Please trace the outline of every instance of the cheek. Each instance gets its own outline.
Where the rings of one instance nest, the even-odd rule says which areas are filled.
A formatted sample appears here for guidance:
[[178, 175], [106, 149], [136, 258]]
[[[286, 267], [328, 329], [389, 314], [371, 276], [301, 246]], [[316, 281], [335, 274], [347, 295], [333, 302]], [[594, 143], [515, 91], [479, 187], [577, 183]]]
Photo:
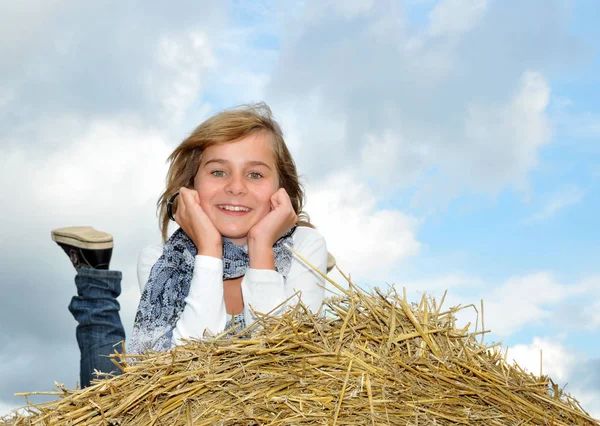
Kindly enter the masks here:
[[215, 201], [215, 192], [213, 188], [207, 187], [202, 187], [201, 185], [201, 187], [197, 189], [199, 195], [199, 199], [201, 207], [204, 209], [210, 205]]
[[210, 200], [206, 197], [201, 195], [199, 197], [199, 201], [201, 208], [205, 211], [203, 212], [208, 212], [210, 204]]
[[194, 189], [198, 192], [199, 196], [199, 200], [201, 207], [205, 210], [210, 205], [210, 201], [212, 196], [211, 189], [210, 187], [206, 185], [202, 185], [202, 183], [197, 181], [194, 186]]
[[271, 206], [271, 198], [273, 194], [277, 191], [277, 188], [273, 189], [274, 188], [265, 188], [260, 194], [259, 196], [261, 203], [266, 210], [270, 210]]

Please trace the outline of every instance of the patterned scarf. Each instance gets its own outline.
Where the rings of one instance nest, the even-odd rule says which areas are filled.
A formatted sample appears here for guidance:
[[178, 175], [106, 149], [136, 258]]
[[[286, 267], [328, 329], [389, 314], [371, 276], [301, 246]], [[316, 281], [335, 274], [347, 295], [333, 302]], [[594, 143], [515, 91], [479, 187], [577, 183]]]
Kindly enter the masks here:
[[[172, 332], [185, 307], [185, 299], [188, 295], [194, 268], [194, 260], [198, 250], [192, 241], [182, 230], [178, 228], [165, 244], [163, 253], [153, 267], [143, 292], [134, 322], [133, 331], [128, 347], [128, 353], [139, 354], [149, 349], [160, 351], [171, 347]], [[223, 237], [223, 280], [237, 278], [245, 275], [249, 265], [248, 246], [238, 246]], [[275, 269], [286, 279], [291, 266], [292, 254], [284, 245], [293, 246], [292, 236], [295, 226], [274, 244]], [[241, 314], [228, 319], [226, 330], [235, 323], [237, 332], [246, 327]]]

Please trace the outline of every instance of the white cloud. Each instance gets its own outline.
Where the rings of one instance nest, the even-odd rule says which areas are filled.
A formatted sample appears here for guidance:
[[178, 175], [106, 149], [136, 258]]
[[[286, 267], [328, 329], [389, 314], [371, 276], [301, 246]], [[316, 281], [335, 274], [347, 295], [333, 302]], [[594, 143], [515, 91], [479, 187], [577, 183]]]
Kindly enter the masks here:
[[516, 345], [508, 350], [508, 359], [513, 361], [534, 375], [539, 376], [540, 372], [540, 360], [542, 364], [542, 374], [549, 376], [561, 389], [568, 384], [565, 391], [578, 400], [584, 408], [589, 412], [592, 417], [600, 418], [600, 389], [587, 388], [581, 375], [593, 373], [580, 368], [590, 360], [583, 354], [575, 352], [564, 344], [560, 338], [553, 338], [533, 337], [531, 344], [522, 344]]
[[12, 411], [22, 407], [25, 405], [25, 401], [21, 404], [8, 404], [0, 402], [0, 420], [3, 416], [7, 416], [10, 412], [12, 415]]
[[149, 93], [154, 93], [162, 107], [164, 117], [177, 123], [181, 122], [190, 105], [196, 100], [202, 88], [202, 82], [204, 75], [208, 69], [214, 68], [217, 64], [212, 45], [207, 35], [202, 31], [174, 35], [170, 34], [161, 36], [158, 42], [155, 55], [157, 66], [143, 72], [145, 85]]
[[569, 126], [570, 133], [576, 137], [584, 139], [597, 139], [600, 135], [600, 114], [588, 111], [583, 113], [571, 115], [568, 119], [567, 125]]
[[560, 135], [569, 136], [579, 139], [590, 140], [594, 140], [600, 137], [600, 114], [592, 110], [587, 110], [579, 111], [583, 108], [572, 99], [563, 97], [553, 98], [552, 107], [552, 114], [553, 118], [556, 123], [557, 131]]
[[429, 166], [441, 170], [421, 182], [411, 202], [413, 206], [443, 205], [448, 202], [461, 191], [490, 192], [498, 192], [509, 183], [522, 191], [528, 188], [527, 175], [537, 164], [537, 153], [542, 146], [550, 142], [551, 134], [551, 125], [545, 110], [549, 102], [550, 88], [544, 76], [537, 72], [527, 71], [522, 74], [519, 84], [511, 99], [502, 105], [488, 105], [474, 102], [467, 105], [461, 142], [464, 146], [460, 148], [452, 144], [447, 144], [421, 151], [440, 158], [433, 162], [429, 160]]
[[[577, 286], [579, 293], [583, 295], [583, 300], [579, 301], [575, 309], [578, 309], [581, 315], [579, 319], [575, 324], [585, 330], [592, 332], [600, 329], [600, 275], [587, 277], [580, 282]], [[571, 306], [566, 306], [563, 311], [572, 310]]]
[[[550, 94], [550, 89], [543, 75], [537, 72], [527, 71], [521, 76], [519, 87], [510, 102], [500, 107], [488, 106], [474, 103], [469, 104], [465, 124], [465, 135], [469, 148], [468, 152], [462, 153], [464, 162], [457, 161], [450, 163], [451, 175], [460, 176], [473, 188], [482, 190], [487, 186], [498, 190], [506, 183], [518, 184], [524, 181], [527, 174], [537, 163], [537, 151], [543, 145], [549, 142], [551, 134], [549, 120], [545, 112]], [[478, 181], [477, 176], [485, 176], [484, 182]], [[454, 156], [457, 155], [449, 151], [445, 155]]]
[[482, 17], [486, 10], [487, 6], [487, 0], [441, 0], [429, 13], [429, 31], [431, 35], [436, 36], [443, 35], [447, 33], [461, 33], [469, 31], [475, 25], [480, 22]]
[[373, 6], [374, 0], [352, 0], [341, 2], [335, 1], [329, 2], [330, 7], [332, 7], [339, 13], [347, 19], [350, 19], [363, 16], [370, 11]]
[[305, 18], [312, 20], [321, 18], [329, 14], [334, 14], [342, 16], [346, 20], [351, 20], [357, 18], [361, 18], [373, 8], [374, 0], [368, 0], [363, 1], [359, 0], [350, 0], [342, 2], [331, 0], [325, 0], [317, 2], [307, 2], [303, 4], [304, 10]]
[[[4, 225], [3, 238], [11, 243], [0, 249], [7, 280], [6, 291], [11, 295], [2, 306], [3, 316], [11, 318], [12, 327], [0, 329], [6, 338], [17, 343], [13, 353], [25, 352], [13, 360], [13, 356], [4, 364], [10, 374], [3, 386], [27, 386], [23, 391], [48, 390], [59, 373], [72, 387], [76, 380], [78, 368], [74, 330], [76, 325], [66, 308], [75, 291], [73, 281], [74, 271], [67, 257], [50, 239], [51, 228], [76, 225], [90, 225], [113, 234], [115, 241], [112, 266], [123, 273], [121, 304], [121, 319], [129, 333], [139, 298], [135, 269], [138, 254], [143, 245], [160, 240], [154, 206], [163, 185], [166, 168], [165, 160], [171, 150], [164, 135], [156, 128], [148, 128], [136, 120], [87, 120], [75, 117], [66, 117], [62, 120], [41, 120], [30, 124], [38, 129], [29, 133], [33, 137], [39, 136], [39, 149], [33, 150], [27, 145], [1, 144], [0, 167], [7, 178], [0, 181], [0, 190], [10, 202], [10, 208], [0, 210], [0, 217]], [[51, 351], [46, 334], [53, 334], [53, 342], [66, 348], [64, 356], [40, 360], [45, 351]], [[17, 359], [23, 360], [29, 348], [32, 358], [25, 366], [18, 364]], [[15, 304], [13, 300], [19, 300], [33, 308], [23, 317], [23, 304]], [[6, 402], [15, 398], [3, 393], [0, 398]], [[5, 345], [1, 355], [9, 353], [11, 349]], [[73, 357], [72, 363], [65, 363], [66, 356]], [[64, 363], [61, 369], [55, 363]]]
[[[370, 134], [366, 135], [364, 144], [361, 151], [360, 163], [361, 171], [365, 176], [371, 177], [377, 182], [384, 185], [388, 188], [401, 188], [415, 183], [416, 179], [429, 164], [426, 159], [429, 155], [430, 146], [412, 143], [391, 130], [383, 130], [380, 135]], [[404, 180], [398, 180], [399, 171], [403, 176]]]
[[381, 278], [404, 259], [417, 253], [421, 244], [416, 239], [419, 220], [396, 210], [376, 209], [376, 199], [367, 185], [349, 172], [332, 175], [326, 180], [308, 187], [309, 197], [306, 210], [325, 238], [329, 249], [335, 256], [341, 269], [355, 277], [375, 279]]
[[[38, 126], [46, 125], [44, 130], [47, 142], [58, 137], [71, 140], [71, 145], [45, 153], [41, 150], [37, 155], [28, 150], [12, 148], [4, 151], [0, 163], [5, 173], [12, 177], [11, 181], [2, 181], [2, 191], [11, 199], [17, 201], [21, 209], [18, 220], [43, 221], [47, 223], [64, 220], [103, 220], [110, 215], [114, 220], [127, 215], [126, 209], [137, 210], [138, 206], [147, 203], [161, 189], [166, 169], [165, 160], [170, 152], [169, 146], [157, 130], [138, 127], [136, 123], [98, 120], [88, 123], [75, 121], [70, 124], [64, 121], [55, 124], [38, 122]], [[5, 220], [10, 222], [18, 218], [9, 214]]]
[[540, 272], [519, 277], [510, 278], [502, 285], [488, 292], [485, 297], [485, 326], [501, 337], [514, 333], [526, 325], [536, 324], [551, 315], [551, 310], [546, 307], [563, 299], [568, 293], [568, 289], [556, 281], [549, 273]]
[[465, 274], [451, 274], [430, 278], [395, 281], [396, 288], [406, 287], [414, 295], [425, 292], [439, 298], [448, 289], [445, 306], [466, 306], [474, 303], [475, 309], [461, 310], [458, 315], [459, 324], [469, 324], [481, 326], [481, 318], [477, 316], [481, 306], [480, 301], [484, 301], [484, 320], [486, 330], [490, 330], [494, 338], [504, 338], [515, 334], [524, 329], [542, 326], [567, 332], [582, 329], [593, 332], [600, 326], [599, 318], [596, 308], [600, 303], [597, 278], [589, 277], [579, 281], [564, 283], [559, 282], [552, 273], [543, 271], [508, 278], [502, 283], [495, 286], [484, 278]]
[[505, 337], [514, 334], [526, 326], [532, 326], [550, 317], [556, 304], [570, 295], [568, 288], [556, 282], [552, 275], [546, 272], [540, 272], [527, 275], [509, 278], [501, 285], [494, 287], [487, 286], [485, 280], [479, 277], [466, 275], [442, 275], [436, 278], [426, 278], [422, 280], [402, 281], [396, 282], [396, 288], [405, 287], [411, 291], [427, 292], [439, 299], [445, 290], [449, 290], [445, 302], [445, 306], [467, 306], [473, 304], [475, 308], [464, 309], [458, 312], [457, 319], [460, 326], [470, 323], [473, 330], [475, 326], [481, 330], [481, 299], [484, 304], [484, 310], [483, 317], [486, 330], [491, 330], [493, 336]]
[[304, 99], [302, 103], [291, 105], [275, 101], [271, 103], [276, 118], [281, 125], [285, 135], [286, 142], [301, 173], [306, 173], [312, 180], [323, 179], [327, 174], [348, 164], [351, 154], [346, 148], [346, 141], [349, 136], [345, 118], [339, 117], [334, 114], [322, 115], [321, 110], [326, 107], [319, 96], [314, 95]]
[[572, 206], [579, 204], [583, 199], [585, 195], [585, 191], [575, 185], [567, 185], [569, 186], [564, 186], [554, 193], [547, 197], [547, 199], [540, 211], [524, 221], [526, 223], [531, 223], [538, 222], [549, 219], [553, 217], [560, 212]]
[[[563, 345], [560, 340], [547, 338], [534, 337], [531, 344], [520, 344], [509, 348], [508, 357], [534, 375], [539, 376], [540, 370], [540, 361], [542, 374], [550, 376], [557, 383], [564, 383], [568, 380], [569, 372], [573, 367], [577, 361], [575, 354]], [[540, 358], [540, 350], [542, 354]]]
[[[225, 22], [226, 6], [218, 2], [206, 1], [165, 5], [158, 3], [146, 4], [142, 14], [132, 1], [125, 0], [118, 14], [98, 2], [83, 3], [70, 0], [49, 1], [41, 8], [31, 6], [29, 1], [10, 6], [0, 6], [6, 13], [0, 13], [1, 53], [0, 80], [11, 83], [10, 91], [0, 89], [0, 120], [4, 128], [11, 132], [19, 125], [38, 120], [42, 116], [61, 117], [64, 113], [100, 118], [129, 115], [152, 125], [156, 123], [178, 125], [185, 108], [195, 101], [201, 88], [199, 81], [214, 64], [214, 41], [219, 37]], [[27, 21], [31, 26], [25, 32], [19, 25]]]
[[[282, 44], [282, 52], [266, 91], [267, 98], [273, 100], [279, 110], [289, 111], [295, 115], [297, 138], [313, 158], [307, 169], [310, 176], [322, 176], [328, 174], [323, 159], [367, 169], [370, 176], [380, 176], [378, 183], [393, 188], [412, 186], [417, 189], [412, 205], [419, 206], [451, 199], [461, 191], [496, 193], [506, 187], [527, 188], [528, 175], [537, 165], [540, 148], [551, 140], [552, 134], [547, 109], [550, 96], [550, 85], [545, 77], [545, 69], [519, 51], [503, 50], [502, 57], [493, 53], [500, 28], [517, 28], [521, 31], [529, 31], [528, 18], [513, 20], [501, 2], [451, 0], [438, 3], [430, 14], [430, 29], [435, 35], [409, 23], [404, 10], [384, 3], [375, 4], [357, 20], [348, 21], [343, 11], [329, 8], [329, 13], [295, 15]], [[543, 52], [548, 50], [541, 38], [536, 38], [541, 46], [527, 48]], [[308, 10], [321, 10], [310, 1], [307, 5]], [[559, 43], [554, 54], [566, 54]]]
[[[451, 295], [456, 291], [463, 291], [467, 289], [474, 292], [482, 289], [485, 283], [482, 279], [464, 274], [450, 274], [431, 278], [419, 280], [401, 280], [394, 283], [398, 291], [402, 288], [406, 288], [407, 292], [412, 294], [417, 297], [425, 293], [439, 300], [443, 296], [444, 292], [448, 291], [451, 300], [455, 299]], [[448, 301], [444, 304], [449, 307]]]

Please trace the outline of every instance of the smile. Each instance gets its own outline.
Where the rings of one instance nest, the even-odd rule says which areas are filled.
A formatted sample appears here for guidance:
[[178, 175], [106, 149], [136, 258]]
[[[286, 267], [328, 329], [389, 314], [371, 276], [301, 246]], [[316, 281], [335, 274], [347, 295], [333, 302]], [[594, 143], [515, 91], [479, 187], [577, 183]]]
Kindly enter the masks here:
[[237, 212], [248, 212], [252, 209], [243, 206], [231, 205], [218, 205], [217, 207], [220, 209], [228, 211]]

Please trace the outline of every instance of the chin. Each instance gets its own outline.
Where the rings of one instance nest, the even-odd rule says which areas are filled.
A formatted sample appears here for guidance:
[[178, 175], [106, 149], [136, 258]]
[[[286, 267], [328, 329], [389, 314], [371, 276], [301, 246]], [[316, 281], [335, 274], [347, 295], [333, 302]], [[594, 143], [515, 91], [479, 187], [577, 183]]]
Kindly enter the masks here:
[[224, 230], [220, 232], [223, 237], [228, 239], [231, 240], [246, 240], [247, 238], [248, 233], [246, 232], [238, 232], [230, 230]]

